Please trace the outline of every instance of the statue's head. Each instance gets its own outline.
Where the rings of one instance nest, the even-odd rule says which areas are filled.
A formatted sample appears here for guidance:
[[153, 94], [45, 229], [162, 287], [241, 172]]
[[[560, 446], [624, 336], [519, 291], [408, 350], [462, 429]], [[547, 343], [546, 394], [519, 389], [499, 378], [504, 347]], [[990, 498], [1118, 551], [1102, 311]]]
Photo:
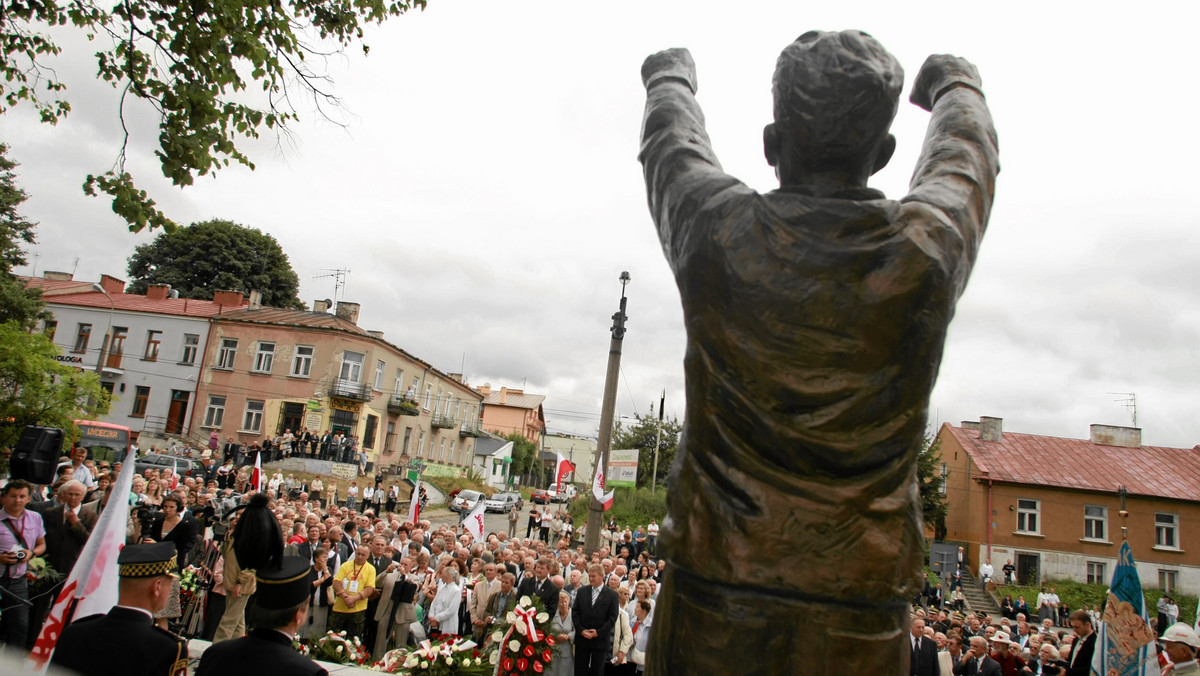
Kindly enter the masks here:
[[764, 144], [768, 162], [775, 167], [783, 183], [794, 182], [814, 173], [845, 173], [850, 181], [865, 184], [866, 178], [885, 166], [895, 148], [895, 140], [888, 131], [896, 113], [903, 82], [903, 71], [897, 60], [876, 40], [866, 33], [851, 30], [839, 32], [810, 31], [781, 51], [773, 78], [774, 122], [764, 130]]

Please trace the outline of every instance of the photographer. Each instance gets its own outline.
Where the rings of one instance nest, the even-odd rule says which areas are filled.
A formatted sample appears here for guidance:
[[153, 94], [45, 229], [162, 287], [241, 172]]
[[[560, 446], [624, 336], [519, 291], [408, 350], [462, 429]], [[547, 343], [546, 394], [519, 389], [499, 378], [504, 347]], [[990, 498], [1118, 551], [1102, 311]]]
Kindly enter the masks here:
[[1059, 651], [1051, 643], [1042, 644], [1036, 659], [1031, 661], [1020, 673], [1024, 676], [1063, 676], [1067, 663], [1060, 659]]
[[44, 526], [41, 515], [25, 509], [32, 493], [32, 485], [23, 480], [12, 480], [0, 492], [0, 521], [4, 522], [0, 527], [0, 585], [4, 590], [0, 598], [0, 641], [5, 641], [13, 650], [24, 651], [26, 643], [29, 621], [29, 607], [21, 600], [29, 600], [29, 595], [26, 575], [26, 564], [31, 557], [43, 555], [46, 547]]
[[[186, 506], [183, 499], [173, 493], [163, 498], [161, 511], [155, 514], [149, 515], [145, 522], [139, 521], [138, 528], [141, 532], [141, 543], [171, 542], [175, 545], [177, 553], [175, 573], [187, 565], [187, 557], [196, 539], [196, 523], [194, 518], [184, 516], [183, 511]], [[178, 618], [182, 613], [180, 602], [180, 589], [178, 579], [172, 583], [170, 598], [166, 607], [154, 615], [159, 626], [166, 628], [168, 619]]]

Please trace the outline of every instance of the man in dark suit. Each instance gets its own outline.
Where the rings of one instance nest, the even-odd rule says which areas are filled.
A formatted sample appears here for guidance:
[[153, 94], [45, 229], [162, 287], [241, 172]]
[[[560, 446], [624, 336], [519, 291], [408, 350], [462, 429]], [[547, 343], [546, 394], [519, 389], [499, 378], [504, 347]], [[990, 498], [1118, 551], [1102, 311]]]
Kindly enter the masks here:
[[30, 630], [26, 646], [31, 649], [50, 608], [74, 566], [97, 520], [96, 512], [82, 509], [82, 502], [87, 488], [80, 482], [72, 480], [65, 483], [59, 490], [58, 499], [62, 503], [48, 509], [42, 514], [44, 523], [46, 548], [44, 558], [53, 569], [63, 575], [63, 579], [54, 585], [51, 591], [36, 595], [33, 599], [33, 606], [30, 611]]
[[552, 561], [547, 557], [543, 557], [535, 564], [533, 576], [528, 576], [523, 579], [518, 587], [518, 596], [537, 596], [542, 599], [546, 612], [553, 612], [558, 606], [558, 595], [561, 589], [550, 580], [549, 573]]
[[1091, 619], [1087, 611], [1077, 610], [1070, 615], [1069, 620], [1076, 635], [1067, 660], [1069, 665], [1066, 671], [1066, 676], [1089, 676], [1097, 637], [1092, 628]]
[[911, 656], [909, 672], [911, 676], [939, 676], [938, 650], [935, 642], [924, 635], [925, 627], [925, 620], [916, 617], [911, 623], [909, 640]]
[[153, 614], [165, 607], [170, 595], [176, 556], [175, 543], [160, 543], [124, 546], [118, 557], [120, 581], [118, 603], [105, 615], [95, 615], [75, 620], [64, 629], [51, 659], [52, 665], [86, 676], [104, 676], [110, 674], [157, 676], [185, 676], [188, 669], [188, 650], [185, 640], [154, 625]]
[[255, 627], [247, 636], [215, 644], [206, 650], [195, 672], [196, 676], [209, 676], [231, 674], [296, 674], [302, 676], [317, 676], [329, 673], [310, 658], [301, 655], [292, 648], [291, 638], [306, 620], [312, 593], [312, 570], [308, 561], [297, 556], [285, 556], [279, 569], [265, 572], [259, 571], [256, 576], [257, 586], [253, 606], [248, 612], [247, 623]]
[[973, 636], [970, 640], [971, 646], [970, 651], [965, 655], [960, 663], [952, 672], [957, 676], [1002, 676], [1000, 664], [988, 656], [988, 649], [987, 640], [982, 636]]
[[579, 591], [572, 609], [572, 619], [576, 631], [575, 644], [575, 676], [600, 676], [612, 656], [610, 641], [620, 608], [616, 592], [604, 585], [604, 572], [600, 564], [592, 564], [587, 568], [590, 586]]

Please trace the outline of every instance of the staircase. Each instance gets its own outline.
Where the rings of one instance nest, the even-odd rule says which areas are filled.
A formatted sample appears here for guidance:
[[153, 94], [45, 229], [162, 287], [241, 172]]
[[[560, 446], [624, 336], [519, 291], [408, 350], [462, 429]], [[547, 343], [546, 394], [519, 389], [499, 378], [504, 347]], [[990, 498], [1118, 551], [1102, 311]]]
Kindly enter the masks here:
[[972, 575], [965, 565], [962, 574], [963, 595], [966, 599], [968, 608], [976, 613], [983, 612], [998, 617], [1001, 609], [991, 594], [981, 589], [979, 579]]

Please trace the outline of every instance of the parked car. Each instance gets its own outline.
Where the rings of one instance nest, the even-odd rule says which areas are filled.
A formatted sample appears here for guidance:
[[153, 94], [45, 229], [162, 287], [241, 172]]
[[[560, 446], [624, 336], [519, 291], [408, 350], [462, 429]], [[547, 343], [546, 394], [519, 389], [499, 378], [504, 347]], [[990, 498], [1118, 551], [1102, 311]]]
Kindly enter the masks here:
[[471, 511], [479, 502], [485, 499], [484, 494], [478, 491], [470, 490], [461, 490], [451, 502], [449, 508], [455, 512]]
[[548, 493], [552, 502], [561, 503], [565, 503], [575, 498], [577, 494], [577, 489], [571, 485], [565, 485], [560, 493], [553, 487], [547, 489], [547, 494]]
[[142, 473], [148, 469], [155, 469], [160, 471], [164, 469], [172, 469], [181, 477], [203, 477], [203, 467], [200, 461], [194, 459], [172, 455], [152, 453], [136, 459], [135, 464], [135, 472]]
[[548, 504], [551, 500], [550, 494], [547, 490], [539, 489], [534, 489], [531, 494], [531, 502], [537, 504]]
[[523, 509], [523, 499], [519, 494], [510, 492], [498, 493], [485, 501], [485, 512], [507, 513], [514, 505], [519, 509]]

